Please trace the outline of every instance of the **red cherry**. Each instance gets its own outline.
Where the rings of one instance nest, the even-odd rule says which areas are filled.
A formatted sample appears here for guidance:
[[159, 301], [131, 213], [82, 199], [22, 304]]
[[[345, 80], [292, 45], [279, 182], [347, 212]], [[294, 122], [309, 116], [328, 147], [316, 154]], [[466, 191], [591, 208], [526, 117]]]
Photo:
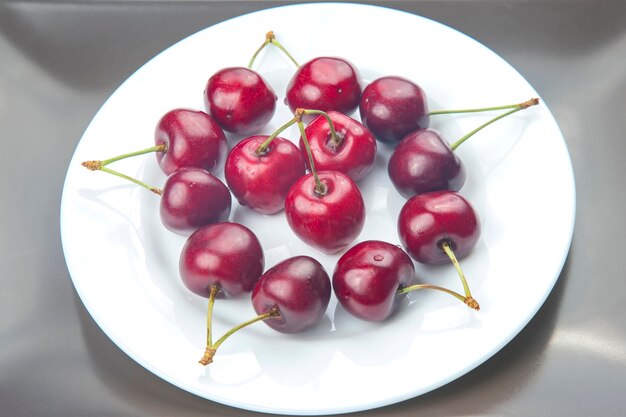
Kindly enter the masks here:
[[395, 187], [404, 197], [408, 198], [414, 195], [437, 190], [448, 190], [457, 191], [461, 189], [465, 182], [466, 174], [462, 161], [438, 132], [432, 129], [418, 129], [407, 135], [395, 148], [388, 162], [388, 174]]
[[225, 131], [241, 134], [248, 134], [259, 131], [270, 121], [275, 111], [277, 97], [274, 91], [264, 78], [255, 71], [242, 67], [232, 67], [220, 70], [208, 80], [205, 90], [205, 105], [208, 112], [219, 124]]
[[416, 283], [415, 271], [411, 259], [400, 247], [381, 241], [370, 240], [359, 243], [351, 248], [338, 260], [332, 278], [333, 290], [340, 304], [349, 312], [359, 318], [370, 321], [383, 321], [392, 315], [397, 309], [405, 295], [397, 291]]
[[478, 216], [469, 201], [459, 194], [451, 191], [437, 191], [414, 196], [405, 203], [401, 210], [398, 220], [398, 232], [402, 245], [411, 257], [419, 262], [427, 264], [441, 264], [450, 262], [450, 256], [444, 251], [443, 244], [448, 245], [458, 259], [465, 257], [472, 251], [480, 236], [480, 224]]
[[220, 126], [205, 112], [186, 109], [175, 109], [166, 113], [158, 122], [155, 133], [155, 145], [166, 145], [166, 152], [156, 152], [157, 160], [162, 170], [166, 175], [170, 175], [179, 168], [188, 167], [202, 168], [210, 172], [214, 172], [221, 167], [227, 152], [226, 138]]
[[[373, 166], [376, 156], [377, 146], [375, 138], [367, 128], [357, 121], [337, 111], [329, 111], [327, 114], [333, 125], [339, 141], [335, 143], [332, 138], [330, 125], [325, 116], [321, 115], [312, 121], [305, 129], [315, 166], [319, 171], [328, 170], [340, 171], [349, 176], [355, 181], [363, 179], [370, 171]], [[300, 138], [299, 146], [308, 168], [310, 169], [305, 146], [302, 138]]]
[[305, 256], [296, 256], [283, 261], [266, 271], [261, 277], [255, 286], [252, 295], [252, 303], [256, 312], [260, 315], [277, 309], [278, 315], [263, 321], [270, 327], [280, 332], [287, 333], [295, 333], [303, 331], [317, 324], [324, 315], [330, 301], [331, 286], [329, 276], [320, 263], [311, 257]]
[[170, 175], [166, 181], [161, 194], [160, 213], [162, 223], [171, 231], [182, 234], [188, 234], [207, 224], [221, 222], [227, 220], [231, 209], [231, 196], [227, 187], [216, 177], [207, 171], [197, 168], [182, 168]]
[[285, 211], [288, 223], [296, 235], [307, 244], [325, 253], [334, 253], [340, 251], [356, 239], [362, 230], [365, 219], [365, 208], [362, 196], [356, 184], [345, 174], [335, 171], [323, 171], [317, 173], [320, 181], [324, 188], [323, 193], [318, 189], [315, 178], [311, 173], [302, 177], [291, 187], [286, 198]]
[[368, 127], [380, 142], [393, 144], [398, 143], [405, 135], [419, 128], [427, 128], [429, 124], [428, 104], [425, 93], [419, 86], [408, 79], [396, 76], [386, 76], [372, 82], [366, 86], [361, 97], [359, 106], [361, 119], [364, 125]]
[[209, 298], [212, 285], [218, 289], [217, 296], [232, 298], [251, 291], [263, 272], [264, 268], [264, 257], [262, 248], [258, 239], [251, 230], [241, 224], [226, 222], [203, 226], [190, 235], [182, 250], [179, 263], [180, 276], [185, 286], [194, 293]]
[[299, 108], [314, 109], [325, 111], [335, 110], [347, 114], [353, 112], [358, 106], [362, 88], [359, 75], [356, 67], [345, 59], [333, 57], [318, 57], [300, 66], [291, 79], [287, 87], [286, 102], [293, 113]]
[[288, 140], [276, 136], [268, 146], [258, 153], [260, 147], [269, 136], [251, 136], [243, 140], [234, 146], [227, 158], [224, 171], [226, 181], [230, 189], [241, 205], [249, 207], [254, 210], [264, 214], [274, 214], [284, 209], [286, 196], [291, 186], [306, 173], [304, 161], [297, 146]]

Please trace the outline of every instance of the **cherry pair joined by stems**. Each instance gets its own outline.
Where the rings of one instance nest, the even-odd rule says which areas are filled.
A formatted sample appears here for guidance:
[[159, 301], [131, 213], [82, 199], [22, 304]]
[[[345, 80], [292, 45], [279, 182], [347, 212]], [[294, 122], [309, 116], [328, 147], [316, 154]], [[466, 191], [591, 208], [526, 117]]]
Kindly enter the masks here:
[[203, 169], [193, 167], [181, 168], [169, 175], [162, 189], [147, 184], [139, 180], [114, 170], [107, 166], [111, 163], [129, 157], [152, 152], [154, 148], [149, 148], [143, 151], [134, 152], [105, 160], [96, 160], [86, 161], [81, 164], [88, 169], [94, 171], [99, 170], [119, 177], [139, 185], [160, 196], [159, 212], [162, 223], [168, 230], [180, 234], [187, 235], [204, 225], [227, 220], [230, 214], [231, 206], [231, 195], [228, 189], [219, 179], [209, 172]]
[[522, 103], [510, 105], [477, 109], [440, 111], [436, 114], [465, 113], [507, 109], [509, 110], [486, 122], [462, 137], [451, 145], [435, 130], [428, 128], [422, 128], [415, 130], [404, 137], [396, 146], [388, 162], [388, 174], [397, 191], [406, 198], [422, 193], [439, 190], [446, 190], [459, 191], [466, 181], [466, 171], [463, 163], [455, 151], [459, 146], [472, 136], [486, 127], [499, 120], [512, 114], [538, 104], [538, 99], [534, 98]]
[[[208, 299], [206, 348], [200, 363], [204, 365], [211, 363], [217, 349], [226, 339], [239, 330], [259, 321], [263, 321], [272, 328], [282, 333], [295, 333], [303, 331], [317, 324], [324, 315], [330, 299], [330, 279], [321, 264], [312, 258], [305, 256], [294, 257], [283, 261], [263, 273], [264, 265], [264, 255], [259, 241], [252, 231], [240, 224], [226, 222], [201, 227], [187, 239], [180, 256], [179, 268], [182, 281], [189, 290]], [[252, 304], [257, 316], [234, 327], [217, 340], [213, 342], [213, 307], [216, 299], [237, 297], [252, 290]]]

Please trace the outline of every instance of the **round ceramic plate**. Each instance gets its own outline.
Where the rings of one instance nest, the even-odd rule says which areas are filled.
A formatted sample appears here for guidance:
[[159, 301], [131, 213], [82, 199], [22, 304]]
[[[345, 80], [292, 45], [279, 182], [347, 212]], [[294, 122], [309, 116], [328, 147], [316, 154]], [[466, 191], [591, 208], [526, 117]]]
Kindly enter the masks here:
[[[333, 297], [323, 322], [311, 331], [295, 335], [278, 334], [261, 322], [240, 332], [223, 344], [210, 367], [197, 364], [204, 350], [206, 299], [190, 294], [178, 279], [178, 257], [186, 238], [167, 231], [159, 221], [157, 195], [105, 173], [87, 171], [79, 164], [84, 160], [105, 158], [153, 145], [154, 127], [161, 116], [175, 107], [203, 109], [203, 91], [209, 76], [225, 66], [245, 66], [270, 29], [300, 63], [318, 56], [340, 56], [351, 60], [360, 70], [365, 84], [382, 75], [402, 75], [415, 81], [427, 92], [431, 110], [490, 106], [524, 101], [539, 95], [519, 73], [489, 49], [451, 28], [415, 15], [384, 8], [350, 4], [307, 4], [270, 9], [242, 16], [208, 28], [177, 43], [145, 64], [106, 101], [82, 137], [68, 170], [62, 200], [61, 221], [64, 252], [76, 290], [96, 322], [125, 353], [158, 376], [187, 391], [213, 401], [245, 409], [281, 414], [320, 415], [371, 409], [418, 396], [462, 376], [496, 353], [526, 325], [547, 297], [562, 269], [571, 240], [575, 208], [574, 179], [568, 153], [557, 124], [544, 103], [497, 122], [461, 146], [457, 152], [466, 164], [468, 179], [461, 193], [474, 203], [484, 228], [478, 246], [461, 263], [481, 310], [477, 313], [444, 293], [424, 291], [412, 294], [392, 319], [378, 324], [363, 322], [346, 314]], [[392, 149], [381, 145], [374, 170], [360, 184], [368, 216], [359, 240], [377, 239], [399, 244], [395, 223], [404, 199], [395, 191], [386, 174], [386, 162]], [[299, 241], [287, 225], [284, 213], [266, 217], [233, 203], [230, 220], [245, 224], [257, 234], [265, 250], [267, 268], [292, 255], [308, 254], [317, 257], [331, 275], [339, 255], [323, 256]], [[274, 87], [279, 98], [278, 112], [263, 132], [268, 134], [293, 117], [282, 103], [287, 83], [296, 67], [279, 49], [270, 47], [261, 52], [254, 66]], [[216, 301], [214, 332], [216, 336], [254, 315], [249, 298]], [[452, 142], [495, 114], [433, 116], [431, 125]], [[158, 186], [165, 181], [153, 154], [117, 162], [113, 168]], [[463, 291], [453, 265], [433, 267], [416, 266], [420, 280]], [[280, 135], [298, 141], [296, 127]], [[230, 137], [231, 146], [240, 138]]]

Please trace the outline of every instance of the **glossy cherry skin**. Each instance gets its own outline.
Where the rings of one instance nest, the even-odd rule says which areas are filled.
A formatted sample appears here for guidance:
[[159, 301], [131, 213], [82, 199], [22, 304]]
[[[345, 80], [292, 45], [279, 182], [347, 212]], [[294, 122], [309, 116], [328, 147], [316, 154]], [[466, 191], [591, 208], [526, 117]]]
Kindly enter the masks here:
[[234, 146], [227, 158], [224, 170], [225, 178], [229, 188], [240, 204], [263, 214], [274, 214], [284, 209], [286, 196], [291, 186], [306, 173], [304, 160], [297, 146], [287, 139], [276, 137], [261, 155], [257, 154], [257, 149], [269, 136], [251, 136], [243, 140]]
[[403, 247], [412, 258], [421, 263], [428, 264], [443, 264], [451, 261], [441, 247], [442, 243], [448, 242], [457, 259], [461, 259], [470, 253], [479, 239], [481, 227], [479, 219], [471, 203], [458, 193], [446, 190], [433, 192], [417, 195], [408, 200], [402, 208], [398, 220], [398, 233]]
[[227, 187], [216, 177], [207, 171], [199, 168], [181, 168], [168, 177], [163, 188], [160, 203], [160, 216], [163, 223], [168, 230], [184, 235], [191, 233], [202, 226], [227, 220], [230, 214], [231, 206], [231, 195]]
[[371, 240], [358, 243], [341, 256], [336, 265], [332, 279], [333, 290], [340, 304], [351, 314], [361, 319], [369, 321], [382, 321], [388, 318], [396, 311], [405, 295], [396, 292], [400, 289], [417, 283], [414, 266], [409, 256], [398, 246], [382, 241]]
[[293, 113], [299, 108], [327, 111], [334, 110], [347, 114], [352, 112], [358, 107], [362, 89], [360, 76], [355, 66], [351, 63], [344, 59], [335, 57], [318, 57], [300, 66], [288, 84], [286, 92], [286, 102]]
[[271, 120], [275, 112], [277, 97], [273, 89], [263, 77], [255, 71], [242, 67], [231, 67], [220, 70], [208, 80], [205, 90], [205, 106], [208, 112], [225, 131], [244, 135], [257, 132]]
[[[331, 142], [330, 127], [325, 117], [319, 116], [306, 126], [305, 130], [316, 169], [321, 170], [333, 170], [342, 172], [356, 181], [363, 179], [372, 169], [376, 156], [377, 146], [375, 138], [367, 128], [357, 121], [339, 112], [331, 111], [327, 112], [341, 141], [337, 147]], [[300, 138], [299, 146], [308, 169], [310, 169], [309, 161], [303, 139]]]
[[419, 129], [407, 135], [395, 148], [388, 162], [388, 174], [395, 187], [404, 197], [408, 198], [414, 195], [432, 191], [443, 190], [459, 191], [466, 181], [466, 173], [463, 162], [438, 132], [432, 129]]
[[297, 256], [285, 260], [266, 271], [256, 284], [252, 293], [252, 302], [254, 310], [259, 314], [265, 313], [276, 307], [280, 316], [263, 321], [269, 326], [282, 333], [298, 333], [314, 326], [321, 320], [325, 313], [329, 303], [331, 292], [331, 285], [329, 276], [321, 264], [310, 256]]
[[315, 190], [316, 183], [312, 174], [308, 174], [300, 178], [291, 188], [286, 198], [285, 209], [286, 218], [290, 227], [299, 238], [310, 246], [324, 253], [334, 253], [343, 249], [356, 239], [362, 230], [365, 222], [365, 208], [362, 196], [356, 184], [346, 175], [337, 171], [319, 171], [318, 175], [320, 180], [326, 187], [326, 194], [318, 195]]
[[232, 298], [251, 291], [263, 272], [264, 268], [264, 255], [260, 242], [254, 233], [246, 227], [237, 223], [224, 222], [203, 226], [190, 235], [182, 249], [179, 261], [180, 276], [185, 286], [194, 293], [208, 298], [211, 291], [211, 286], [216, 286], [219, 290], [217, 297]]
[[188, 109], [175, 109], [166, 113], [159, 121], [155, 130], [155, 145], [167, 145], [166, 152], [156, 152], [157, 160], [163, 172], [168, 175], [183, 167], [193, 167], [205, 169], [210, 172], [214, 172], [222, 166], [228, 150], [225, 134], [221, 128], [213, 118], [205, 112]]
[[419, 86], [406, 78], [395, 76], [386, 76], [372, 82], [366, 86], [361, 97], [359, 107], [362, 123], [369, 128], [379, 141], [384, 143], [395, 144], [410, 132], [420, 128], [428, 128], [429, 120], [427, 100], [425, 93]]

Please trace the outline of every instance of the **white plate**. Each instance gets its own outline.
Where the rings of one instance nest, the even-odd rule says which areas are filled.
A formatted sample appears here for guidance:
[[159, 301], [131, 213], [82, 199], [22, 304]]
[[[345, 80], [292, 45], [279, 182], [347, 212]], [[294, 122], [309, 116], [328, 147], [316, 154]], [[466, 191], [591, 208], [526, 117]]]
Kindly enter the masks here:
[[[483, 222], [483, 236], [473, 253], [461, 262], [482, 310], [475, 313], [451, 297], [435, 292], [415, 293], [392, 320], [381, 324], [364, 323], [347, 315], [333, 298], [323, 323], [308, 333], [289, 336], [276, 333], [261, 323], [246, 329], [222, 344], [213, 364], [206, 368], [197, 363], [204, 349], [206, 299], [190, 294], [179, 281], [177, 263], [185, 238], [169, 233], [159, 222], [157, 196], [115, 177], [86, 171], [79, 163], [152, 146], [155, 123], [167, 111], [176, 107], [203, 108], [202, 92], [209, 76], [224, 66], [244, 66], [270, 29], [301, 63], [316, 56], [341, 56], [353, 61], [367, 81], [389, 73], [409, 77], [421, 85], [428, 94], [431, 109], [475, 107], [519, 102], [539, 95], [520, 74], [489, 49], [455, 30], [419, 16], [384, 8], [350, 4], [309, 4], [276, 8], [246, 15], [212, 26], [172, 46], [139, 69], [103, 105], [84, 134], [69, 166], [62, 199], [61, 221], [64, 252], [76, 290], [96, 322], [125, 353], [158, 376], [183, 389], [211, 400], [240, 408], [273, 413], [321, 415], [370, 409], [418, 396], [462, 376], [496, 353], [526, 325], [546, 299], [561, 271], [571, 241], [575, 208], [574, 178], [565, 142], [545, 103], [498, 122], [464, 144], [457, 151], [466, 163], [469, 179], [461, 192], [473, 202]], [[361, 185], [368, 213], [365, 228], [359, 239], [380, 239], [398, 243], [395, 221], [403, 200], [393, 188], [385, 172], [389, 148], [381, 146], [375, 170]], [[338, 256], [324, 256], [303, 245], [288, 228], [283, 213], [270, 217], [258, 215], [234, 203], [231, 220], [245, 223], [258, 234], [266, 252], [266, 268], [293, 254], [313, 254], [331, 274]], [[278, 49], [270, 47], [260, 54], [255, 66], [275, 88], [281, 102], [294, 66]], [[248, 297], [216, 301], [215, 335], [254, 315]], [[434, 117], [431, 125], [452, 141], [493, 115], [476, 115]], [[115, 163], [117, 169], [158, 186], [165, 180], [152, 155]], [[416, 266], [423, 280], [462, 290], [453, 266], [428, 267]], [[292, 116], [281, 104], [272, 122], [264, 131], [268, 134]], [[283, 135], [297, 140], [295, 127]]]

